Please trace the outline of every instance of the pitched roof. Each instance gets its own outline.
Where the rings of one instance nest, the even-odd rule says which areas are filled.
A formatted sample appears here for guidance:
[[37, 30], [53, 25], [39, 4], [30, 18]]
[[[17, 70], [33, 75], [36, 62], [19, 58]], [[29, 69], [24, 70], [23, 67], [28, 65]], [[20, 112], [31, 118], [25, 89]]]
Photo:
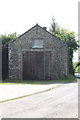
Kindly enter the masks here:
[[54, 35], [50, 33], [50, 32], [45, 29], [43, 28], [45, 27], [41, 27], [41, 26], [37, 24], [31, 28], [27, 31], [25, 32], [21, 35], [15, 39], [10, 42], [10, 43], [14, 41], [18, 38], [22, 37], [22, 36], [30, 31], [34, 28], [38, 26], [39, 27], [45, 31], [52, 36], [56, 38], [66, 45], [64, 42]]

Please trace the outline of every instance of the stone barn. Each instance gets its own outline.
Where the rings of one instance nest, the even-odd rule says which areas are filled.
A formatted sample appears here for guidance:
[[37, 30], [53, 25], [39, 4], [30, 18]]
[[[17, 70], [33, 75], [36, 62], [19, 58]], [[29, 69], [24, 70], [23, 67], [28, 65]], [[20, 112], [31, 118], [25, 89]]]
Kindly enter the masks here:
[[9, 43], [8, 47], [9, 53], [9, 78], [12, 79], [32, 80], [50, 80], [63, 78], [67, 76], [68, 72], [68, 49], [66, 44], [64, 43], [59, 39], [46, 30], [46, 27], [42, 27], [37, 24], [36, 25], [20, 36], [16, 39]]

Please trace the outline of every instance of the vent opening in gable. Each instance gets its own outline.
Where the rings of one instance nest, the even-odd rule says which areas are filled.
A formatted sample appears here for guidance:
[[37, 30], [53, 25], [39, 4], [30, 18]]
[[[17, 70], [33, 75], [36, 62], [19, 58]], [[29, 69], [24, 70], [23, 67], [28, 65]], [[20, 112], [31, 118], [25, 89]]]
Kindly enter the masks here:
[[43, 48], [43, 40], [37, 39], [35, 40], [33, 40], [32, 43], [32, 48]]

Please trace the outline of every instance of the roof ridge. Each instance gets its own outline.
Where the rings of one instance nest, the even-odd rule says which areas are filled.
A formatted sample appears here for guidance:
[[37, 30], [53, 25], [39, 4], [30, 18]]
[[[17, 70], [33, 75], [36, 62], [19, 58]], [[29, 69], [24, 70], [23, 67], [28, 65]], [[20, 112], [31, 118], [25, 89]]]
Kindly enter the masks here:
[[32, 29], [36, 27], [38, 24], [37, 24], [25, 32], [15, 39], [10, 42], [10, 43], [14, 41], [22, 36], [28, 32]]
[[41, 27], [37, 22], [37, 24], [28, 30], [18, 37], [7, 44], [14, 42], [12, 41], [16, 41], [16, 39], [20, 38], [22, 36], [27, 33], [31, 30], [37, 26], [44, 30], [45, 31], [49, 34], [56, 38], [65, 44], [61, 39], [51, 33], [45, 29], [43, 28], [45, 27]]

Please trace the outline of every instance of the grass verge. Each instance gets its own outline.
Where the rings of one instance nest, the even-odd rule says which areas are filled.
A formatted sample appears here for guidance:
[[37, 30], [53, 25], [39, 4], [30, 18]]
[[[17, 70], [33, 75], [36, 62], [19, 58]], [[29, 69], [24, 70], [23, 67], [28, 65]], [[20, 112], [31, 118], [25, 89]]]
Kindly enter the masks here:
[[41, 85], [53, 83], [65, 83], [74, 82], [75, 80], [75, 76], [71, 75], [73, 74], [68, 74], [67, 78], [54, 80], [17, 80], [19, 79], [15, 80], [7, 79], [2, 81], [2, 83], [0, 83], [1, 84], [6, 85], [13, 84], [11, 85], [16, 84], [17, 84], [20, 85], [18, 84], [26, 85], [30, 84], [33, 85], [31, 84], [35, 85], [40, 84], [38, 85], [42, 84]]
[[7, 102], [12, 100], [16, 100], [22, 98], [23, 98], [34, 95], [45, 92], [50, 91], [53, 89], [57, 88], [58, 87], [62, 86], [63, 85], [58, 85], [58, 86], [50, 88], [46, 90], [35, 93], [28, 95], [21, 96], [16, 98], [8, 99], [9, 100], [0, 101], [0, 103]]

